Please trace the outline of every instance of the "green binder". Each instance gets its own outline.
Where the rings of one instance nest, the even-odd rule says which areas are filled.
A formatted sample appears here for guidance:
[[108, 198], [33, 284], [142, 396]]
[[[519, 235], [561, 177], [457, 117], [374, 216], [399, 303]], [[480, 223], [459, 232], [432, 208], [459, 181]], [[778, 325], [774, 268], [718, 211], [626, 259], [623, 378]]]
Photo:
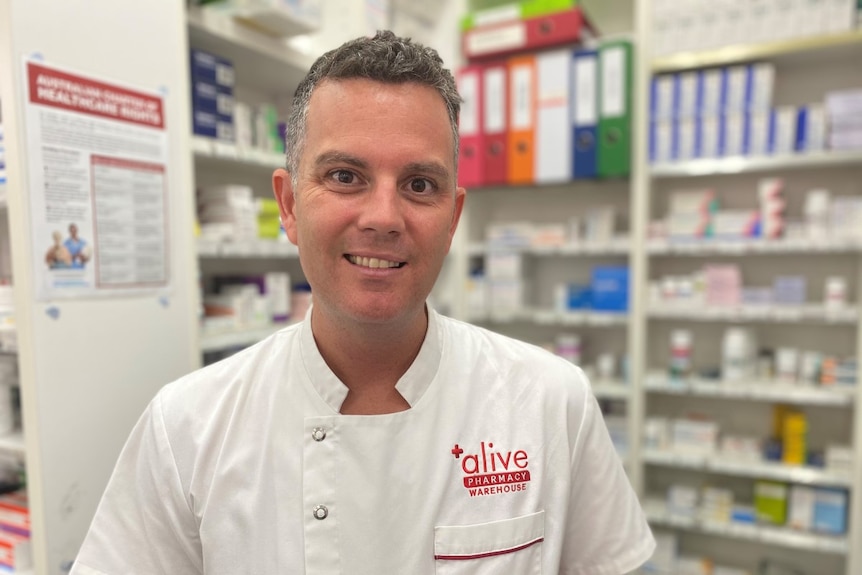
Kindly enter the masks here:
[[634, 53], [632, 43], [627, 40], [617, 40], [602, 43], [599, 48], [599, 82], [600, 98], [598, 132], [598, 177], [616, 177], [627, 176], [631, 173], [632, 141], [632, 105], [633, 61]]

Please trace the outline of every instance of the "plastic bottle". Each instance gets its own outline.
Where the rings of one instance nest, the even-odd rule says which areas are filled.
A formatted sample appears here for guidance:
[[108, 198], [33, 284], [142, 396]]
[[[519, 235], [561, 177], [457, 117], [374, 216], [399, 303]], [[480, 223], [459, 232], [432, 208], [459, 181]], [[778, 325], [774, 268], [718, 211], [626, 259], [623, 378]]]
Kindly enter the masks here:
[[675, 330], [671, 333], [670, 348], [670, 358], [669, 373], [672, 378], [682, 378], [686, 377], [690, 374], [692, 365], [692, 349], [693, 337], [691, 331], [687, 330]]

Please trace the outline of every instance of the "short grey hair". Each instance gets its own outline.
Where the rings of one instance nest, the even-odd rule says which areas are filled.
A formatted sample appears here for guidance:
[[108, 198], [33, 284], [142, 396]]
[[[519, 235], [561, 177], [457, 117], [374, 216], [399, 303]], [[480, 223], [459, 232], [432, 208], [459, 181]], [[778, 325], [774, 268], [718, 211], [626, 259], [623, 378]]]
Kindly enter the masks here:
[[457, 178], [459, 147], [458, 123], [461, 100], [453, 74], [443, 66], [443, 62], [437, 51], [406, 38], [397, 37], [392, 31], [378, 31], [375, 36], [354, 39], [326, 53], [316, 60], [305, 77], [298, 86], [294, 95], [285, 135], [286, 165], [295, 188], [297, 183], [297, 174], [306, 136], [309, 104], [313, 91], [325, 79], [339, 80], [361, 78], [392, 84], [415, 83], [429, 86], [438, 91], [446, 106], [453, 136], [455, 174]]

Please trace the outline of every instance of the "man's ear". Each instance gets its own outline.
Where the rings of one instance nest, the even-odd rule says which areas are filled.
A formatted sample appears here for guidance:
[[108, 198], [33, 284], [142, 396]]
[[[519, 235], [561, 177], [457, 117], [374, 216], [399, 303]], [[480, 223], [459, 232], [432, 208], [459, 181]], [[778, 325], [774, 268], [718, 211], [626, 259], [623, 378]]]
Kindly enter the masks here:
[[290, 173], [282, 168], [278, 168], [273, 174], [272, 182], [274, 195], [279, 207], [281, 221], [288, 238], [293, 244], [297, 245], [296, 215], [296, 203]]

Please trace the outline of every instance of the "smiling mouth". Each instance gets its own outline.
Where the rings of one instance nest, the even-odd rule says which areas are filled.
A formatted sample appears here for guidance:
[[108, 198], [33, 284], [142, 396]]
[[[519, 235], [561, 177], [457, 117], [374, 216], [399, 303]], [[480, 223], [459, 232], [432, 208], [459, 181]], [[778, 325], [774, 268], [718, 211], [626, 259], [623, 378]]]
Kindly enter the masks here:
[[405, 266], [407, 262], [398, 262], [375, 258], [356, 256], [348, 254], [344, 257], [354, 265], [374, 269], [378, 269], [401, 268]]

